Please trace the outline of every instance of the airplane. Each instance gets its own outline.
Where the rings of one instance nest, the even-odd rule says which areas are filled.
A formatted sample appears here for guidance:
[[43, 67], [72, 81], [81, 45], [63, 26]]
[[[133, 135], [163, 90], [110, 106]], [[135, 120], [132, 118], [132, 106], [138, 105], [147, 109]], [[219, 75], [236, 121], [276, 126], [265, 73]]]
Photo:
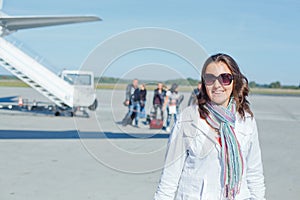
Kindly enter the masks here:
[[6, 36], [22, 29], [29, 29], [43, 27], [77, 23], [101, 21], [102, 19], [96, 16], [10, 16], [2, 12], [3, 1], [0, 0], [0, 65], [27, 84], [45, 96], [55, 104], [55, 113], [66, 112], [70, 112], [72, 116], [78, 110], [82, 110], [87, 108], [90, 110], [96, 110], [98, 103], [94, 87], [94, 76], [92, 72], [86, 71], [68, 70], [62, 71], [61, 75], [58, 76], [36, 60], [25, 53], [20, 49], [5, 39]]

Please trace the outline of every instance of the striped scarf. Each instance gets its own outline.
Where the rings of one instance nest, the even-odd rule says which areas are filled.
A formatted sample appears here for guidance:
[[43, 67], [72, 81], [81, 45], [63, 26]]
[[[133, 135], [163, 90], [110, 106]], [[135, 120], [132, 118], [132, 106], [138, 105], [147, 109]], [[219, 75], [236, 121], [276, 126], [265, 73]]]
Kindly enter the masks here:
[[243, 171], [243, 161], [239, 143], [237, 139], [234, 131], [236, 107], [235, 102], [232, 97], [227, 108], [209, 102], [205, 105], [210, 114], [206, 118], [207, 122], [214, 128], [219, 130], [220, 135], [221, 139], [221, 145], [222, 173], [225, 189], [224, 193], [225, 197], [231, 200], [239, 193], [240, 187]]

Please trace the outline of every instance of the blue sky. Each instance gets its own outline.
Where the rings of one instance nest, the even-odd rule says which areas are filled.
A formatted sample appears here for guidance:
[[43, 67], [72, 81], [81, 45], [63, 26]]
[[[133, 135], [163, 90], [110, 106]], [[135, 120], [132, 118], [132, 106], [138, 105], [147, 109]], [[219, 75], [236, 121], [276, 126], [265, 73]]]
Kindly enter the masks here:
[[[90, 23], [25, 30], [14, 33], [11, 37], [22, 42], [26, 46], [45, 58], [52, 70], [58, 71], [64, 68], [71, 69], [78, 69], [89, 54], [97, 45], [111, 37], [128, 30], [146, 27], [157, 27], [177, 31], [189, 37], [202, 46], [209, 55], [219, 52], [227, 53], [233, 56], [239, 64], [242, 71], [250, 81], [255, 81], [259, 83], [268, 83], [278, 81], [286, 85], [300, 85], [300, 67], [297, 62], [300, 55], [300, 4], [298, 0], [244, 1], [233, 0], [223, 1], [199, 1], [194, 0], [182, 1], [162, 1], [154, 0], [150, 1], [132, 0], [121, 1], [111, 0], [55, 0], [47, 1], [29, 0], [25, 1], [7, 0], [4, 4], [4, 12], [11, 15], [98, 15], [103, 21]], [[152, 63], [175, 67], [177, 71], [175, 74], [170, 73], [164, 76], [170, 79], [177, 73], [185, 77], [196, 78], [200, 76], [183, 60], [173, 55], [160, 51], [141, 51], [122, 56], [107, 71], [107, 75], [123, 77], [135, 68]], [[151, 70], [147, 74], [151, 74]]]

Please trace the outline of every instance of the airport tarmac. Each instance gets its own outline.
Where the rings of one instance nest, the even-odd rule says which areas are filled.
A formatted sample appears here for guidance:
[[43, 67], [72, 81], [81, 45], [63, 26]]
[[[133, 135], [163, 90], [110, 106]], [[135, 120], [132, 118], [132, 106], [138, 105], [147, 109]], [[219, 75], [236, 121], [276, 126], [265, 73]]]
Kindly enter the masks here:
[[[130, 126], [122, 127], [119, 123], [128, 109], [122, 104], [125, 91], [97, 90], [99, 106], [96, 112], [90, 112], [90, 118], [76, 117], [59, 117], [0, 110], [0, 199], [7, 200], [22, 200], [26, 199], [35, 200], [63, 200], [70, 199], [75, 200], [90, 199], [119, 200], [152, 199], [158, 183], [163, 163], [168, 134], [161, 130], [152, 130], [142, 123], [138, 129]], [[300, 97], [286, 96], [275, 96], [253, 95], [249, 99], [257, 121], [262, 152], [266, 187], [266, 198], [274, 200], [291, 199], [299, 199], [300, 191], [300, 159], [298, 159], [300, 135]], [[49, 101], [31, 88], [12, 88], [0, 87], [0, 97], [15, 96], [21, 96], [30, 100]], [[185, 97], [182, 108], [186, 106], [190, 93], [184, 93]], [[152, 97], [151, 90], [148, 95], [148, 113]]]

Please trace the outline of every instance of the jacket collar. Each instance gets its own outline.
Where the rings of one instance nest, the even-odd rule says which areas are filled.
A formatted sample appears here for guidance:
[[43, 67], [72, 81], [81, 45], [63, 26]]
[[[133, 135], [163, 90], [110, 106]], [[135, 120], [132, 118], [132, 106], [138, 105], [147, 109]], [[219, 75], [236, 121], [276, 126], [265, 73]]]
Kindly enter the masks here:
[[198, 111], [198, 106], [196, 105], [192, 106], [191, 106], [185, 109], [182, 113], [180, 121], [182, 124], [182, 125], [186, 131], [184, 131], [184, 135], [187, 137], [192, 137], [192, 138], [200, 134], [202, 134], [206, 135], [210, 132], [209, 128], [210, 129], [209, 125], [207, 124], [205, 120], [200, 118], [200, 115]]
[[[211, 133], [213, 131], [210, 131], [210, 127], [204, 119], [200, 118], [200, 115], [198, 111], [198, 105], [194, 105], [187, 108], [182, 112], [181, 122], [186, 125], [192, 127], [190, 131], [186, 131], [184, 134], [188, 137], [194, 137], [198, 134], [200, 133], [205, 135], [211, 139], [214, 137]], [[245, 124], [245, 120], [241, 118], [241, 117], [237, 112], [236, 116], [236, 120], [235, 125], [236, 134], [240, 134], [244, 135], [248, 133], [250, 130], [249, 131], [250, 126], [244, 126]], [[247, 112], [245, 118], [251, 118], [251, 117]]]

